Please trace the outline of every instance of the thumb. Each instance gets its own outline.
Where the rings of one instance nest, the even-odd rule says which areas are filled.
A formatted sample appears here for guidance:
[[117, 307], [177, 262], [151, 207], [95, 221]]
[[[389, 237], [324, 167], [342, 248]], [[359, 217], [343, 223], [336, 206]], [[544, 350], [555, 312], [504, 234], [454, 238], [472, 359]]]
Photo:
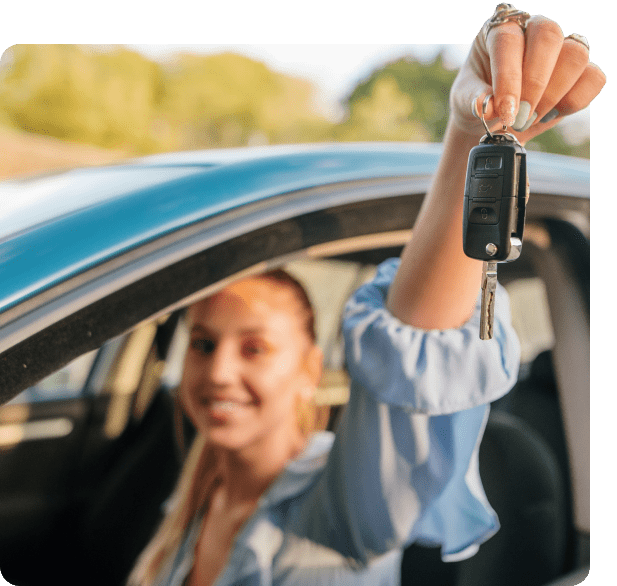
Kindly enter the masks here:
[[[469, 134], [480, 135], [485, 132], [481, 119], [483, 111], [483, 103], [486, 96], [491, 96], [493, 92], [492, 87], [481, 79], [472, 71], [461, 71], [452, 87], [450, 98], [451, 120], [459, 129]], [[486, 104], [484, 110], [484, 118], [488, 126], [496, 117], [492, 96]]]

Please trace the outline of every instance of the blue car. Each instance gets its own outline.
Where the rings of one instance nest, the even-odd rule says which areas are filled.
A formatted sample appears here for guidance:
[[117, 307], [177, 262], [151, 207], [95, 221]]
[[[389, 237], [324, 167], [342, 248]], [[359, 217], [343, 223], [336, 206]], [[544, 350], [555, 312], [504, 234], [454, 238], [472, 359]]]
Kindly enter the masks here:
[[[341, 348], [340, 315], [345, 299], [387, 257], [397, 255], [408, 238], [438, 161], [441, 145], [370, 143], [248, 148], [158, 155], [107, 165], [0, 182], [0, 572], [13, 585], [64, 584], [120, 585], [161, 518], [161, 508], [174, 485], [183, 458], [176, 432], [178, 424], [192, 431], [174, 406], [173, 392], [179, 382], [186, 340], [183, 309], [192, 301], [214, 291], [236, 277], [282, 266], [305, 282], [317, 308], [319, 341], [326, 355], [326, 369], [317, 397], [328, 415], [324, 425], [333, 430], [349, 395]], [[404, 554], [401, 586], [542, 586], [580, 583], [589, 569], [590, 518], [589, 451], [589, 161], [529, 151], [530, 196], [523, 252], [517, 261], [499, 266], [499, 280], [510, 292], [514, 323], [523, 347], [519, 381], [511, 393], [493, 404], [480, 454], [480, 469], [488, 499], [500, 518], [501, 530], [471, 559], [444, 565], [436, 549], [412, 545]]]

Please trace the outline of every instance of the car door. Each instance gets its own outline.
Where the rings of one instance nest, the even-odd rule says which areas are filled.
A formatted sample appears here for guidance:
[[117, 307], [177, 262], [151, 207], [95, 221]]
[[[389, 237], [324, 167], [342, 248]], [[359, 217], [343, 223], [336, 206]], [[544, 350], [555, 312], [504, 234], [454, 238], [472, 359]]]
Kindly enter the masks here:
[[[171, 489], [178, 468], [171, 433], [171, 399], [160, 396], [146, 418], [134, 399], [140, 389], [143, 402], [148, 382], [142, 378], [148, 364], [159, 362], [152, 359], [157, 322], [145, 325], [105, 343], [101, 348], [90, 351], [19, 395], [0, 409], [0, 569], [6, 579], [15, 584], [40, 584], [46, 574], [63, 575], [68, 582], [82, 580], [84, 572], [93, 565], [87, 553], [96, 549], [109, 550], [107, 540], [115, 539], [127, 561], [120, 555], [107, 561], [108, 570], [101, 569], [89, 583], [110, 583], [121, 578], [141, 547], [141, 541], [134, 541], [133, 548], [122, 543], [122, 535], [134, 536], [130, 528], [149, 534], [159, 517], [157, 506], [150, 507], [147, 494], [137, 505], [129, 493], [138, 489], [142, 478], [149, 480], [154, 474], [145, 468], [158, 466], [151, 458], [152, 451], [169, 462], [171, 471], [166, 482], [162, 473], [153, 493], [158, 505]], [[112, 526], [105, 496], [113, 493], [115, 504], [125, 503], [125, 510], [114, 511]], [[37, 552], [37, 564], [31, 563], [32, 552]]]
[[70, 483], [71, 465], [78, 455], [85, 438], [92, 409], [92, 396], [87, 390], [87, 380], [94, 369], [100, 351], [94, 350], [73, 361], [69, 365], [25, 391], [8, 404], [0, 408], [0, 557], [13, 556], [13, 550], [30, 541], [34, 530], [44, 534], [42, 528], [51, 526], [65, 511], [69, 497], [65, 492]]

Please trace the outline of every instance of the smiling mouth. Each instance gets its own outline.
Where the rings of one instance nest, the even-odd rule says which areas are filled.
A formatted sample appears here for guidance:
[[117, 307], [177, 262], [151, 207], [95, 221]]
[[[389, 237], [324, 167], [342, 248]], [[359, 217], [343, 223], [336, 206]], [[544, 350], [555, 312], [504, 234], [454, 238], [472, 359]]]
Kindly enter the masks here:
[[212, 412], [224, 414], [225, 413], [233, 413], [250, 405], [246, 402], [233, 400], [221, 400], [205, 398], [200, 401], [202, 405]]
[[234, 401], [224, 401], [219, 400], [215, 401], [208, 401], [208, 406], [215, 410], [228, 411], [230, 412], [235, 411], [245, 406], [243, 403], [239, 403]]

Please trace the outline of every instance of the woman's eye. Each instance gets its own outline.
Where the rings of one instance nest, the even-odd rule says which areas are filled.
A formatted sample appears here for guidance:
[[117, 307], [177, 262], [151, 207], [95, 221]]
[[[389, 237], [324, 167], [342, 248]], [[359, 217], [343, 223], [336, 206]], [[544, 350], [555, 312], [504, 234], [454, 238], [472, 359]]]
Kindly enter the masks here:
[[215, 344], [212, 340], [206, 339], [196, 339], [191, 341], [191, 348], [192, 348], [200, 353], [208, 355], [212, 353], [215, 348]]
[[247, 342], [242, 347], [242, 352], [244, 356], [248, 357], [252, 357], [265, 354], [268, 350], [267, 344], [258, 342]]

